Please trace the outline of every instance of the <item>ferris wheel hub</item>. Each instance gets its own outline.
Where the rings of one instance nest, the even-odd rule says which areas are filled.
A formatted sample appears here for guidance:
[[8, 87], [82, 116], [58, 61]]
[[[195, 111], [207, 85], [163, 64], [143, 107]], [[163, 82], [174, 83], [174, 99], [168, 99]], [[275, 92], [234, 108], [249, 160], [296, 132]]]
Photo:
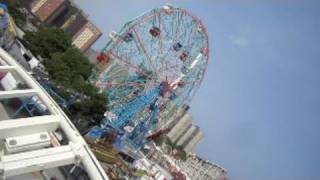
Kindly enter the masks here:
[[167, 94], [171, 92], [172, 92], [172, 87], [168, 80], [164, 81], [160, 84], [160, 96], [163, 97]]

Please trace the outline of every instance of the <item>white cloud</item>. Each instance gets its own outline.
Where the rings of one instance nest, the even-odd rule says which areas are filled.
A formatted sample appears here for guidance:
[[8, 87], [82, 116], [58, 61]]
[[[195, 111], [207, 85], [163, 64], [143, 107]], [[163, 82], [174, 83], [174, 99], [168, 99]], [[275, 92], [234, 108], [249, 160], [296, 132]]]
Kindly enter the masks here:
[[229, 36], [229, 40], [230, 40], [232, 44], [240, 48], [244, 48], [248, 46], [248, 39], [246, 37], [242, 36], [238, 36], [232, 35], [233, 36]]

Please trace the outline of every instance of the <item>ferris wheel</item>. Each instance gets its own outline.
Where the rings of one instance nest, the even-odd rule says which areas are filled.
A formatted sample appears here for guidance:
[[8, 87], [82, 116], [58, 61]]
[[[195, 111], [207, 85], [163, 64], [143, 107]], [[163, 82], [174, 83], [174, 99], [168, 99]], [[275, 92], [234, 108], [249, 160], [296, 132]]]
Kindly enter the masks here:
[[108, 96], [110, 111], [106, 112], [105, 116], [106, 118], [105, 122], [109, 122], [116, 127], [130, 132], [133, 138], [142, 137], [151, 132], [164, 126], [172, 115], [180, 108], [189, 104], [201, 83], [206, 70], [209, 56], [208, 37], [206, 30], [200, 19], [194, 16], [184, 9], [172, 7], [168, 5], [163, 7], [154, 9], [128, 22], [122, 27], [120, 31], [110, 33], [110, 39], [111, 39], [98, 57], [99, 62], [91, 76], [90, 81]]

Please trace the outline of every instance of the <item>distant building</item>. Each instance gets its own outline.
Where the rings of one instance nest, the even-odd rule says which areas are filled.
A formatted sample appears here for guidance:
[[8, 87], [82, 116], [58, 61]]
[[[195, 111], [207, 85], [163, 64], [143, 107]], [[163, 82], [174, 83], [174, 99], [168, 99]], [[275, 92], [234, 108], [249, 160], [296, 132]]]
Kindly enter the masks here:
[[89, 22], [88, 22], [73, 36], [72, 40], [74, 45], [79, 48], [82, 52], [85, 52], [100, 36], [101, 38], [102, 33], [101, 32], [93, 23]]
[[186, 112], [189, 107], [188, 106], [184, 106], [179, 108], [176, 106], [175, 102], [171, 101], [167, 101], [165, 104], [166, 108], [167, 107], [165, 111], [164, 112], [159, 114], [158, 117], [159, 120], [158, 121], [157, 129], [164, 129], [172, 127], [177, 123], [177, 120], [181, 118]]
[[181, 118], [179, 118], [177, 119], [175, 124], [168, 133], [167, 135], [169, 139], [173, 142], [175, 142], [183, 135], [184, 131], [188, 129], [191, 125], [192, 127], [192, 119], [191, 115], [187, 113]]
[[182, 146], [183, 146], [186, 152], [191, 152], [194, 148], [195, 150], [195, 148], [204, 137], [204, 135], [199, 129], [195, 129], [197, 130], [193, 132], [191, 136], [187, 139]]
[[168, 131], [167, 137], [174, 143], [179, 146], [182, 146], [187, 153], [193, 152], [192, 151], [201, 140], [204, 136], [199, 127], [192, 124], [192, 116], [184, 111], [180, 110], [177, 114], [182, 114], [182, 117], [178, 117], [174, 120], [172, 122], [173, 125], [169, 132]]
[[102, 34], [100, 30], [91, 22], [88, 20], [87, 15], [85, 15], [81, 9], [77, 7], [74, 3], [68, 0], [32, 0], [31, 5], [30, 11], [44, 24], [50, 27], [55, 27], [63, 29], [66, 33], [72, 37], [73, 44], [77, 47], [83, 52], [87, 51], [96, 41]]
[[69, 4], [67, 0], [33, 0], [31, 4], [31, 12], [36, 16], [37, 16], [42, 23], [50, 24], [56, 17], [60, 15], [60, 14], [68, 5]]
[[179, 146], [182, 146], [186, 152], [191, 152], [197, 145], [202, 139], [204, 136], [202, 132], [201, 132], [199, 127], [194, 125], [191, 125], [179, 139], [178, 139], [176, 144]]
[[72, 37], [73, 36], [88, 22], [87, 15], [84, 14], [82, 10], [70, 4], [64, 11], [60, 13], [60, 15], [55, 18], [50, 25], [53, 26], [63, 29], [64, 31]]
[[191, 176], [193, 180], [226, 180], [228, 179], [227, 172], [225, 169], [216, 164], [210, 162], [206, 160], [204, 160], [198, 156], [194, 154], [190, 154], [187, 159], [186, 161], [181, 161], [177, 162], [177, 164], [181, 169], [181, 171], [185, 172], [190, 178]]

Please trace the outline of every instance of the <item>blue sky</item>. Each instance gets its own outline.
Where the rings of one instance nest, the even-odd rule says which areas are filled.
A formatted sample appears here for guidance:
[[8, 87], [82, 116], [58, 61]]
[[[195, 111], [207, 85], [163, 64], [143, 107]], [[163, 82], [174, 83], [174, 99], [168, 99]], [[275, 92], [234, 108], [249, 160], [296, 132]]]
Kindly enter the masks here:
[[[256, 0], [239, 1], [227, 0], [223, 1], [207, 0], [177, 0], [168, 2], [174, 5], [188, 10], [202, 19], [209, 32], [211, 57], [205, 78], [192, 104], [192, 113], [196, 122], [202, 129], [207, 136], [195, 151], [201, 156], [225, 167], [233, 180], [320, 180], [320, 69], [320, 2], [315, 1], [281, 0], [260, 1]], [[107, 0], [75, 0], [90, 15], [90, 19], [106, 34], [95, 44], [95, 48], [100, 49], [107, 41], [106, 35], [112, 30], [117, 30], [130, 19], [154, 7], [162, 6], [169, 1], [155, 0], [119, 0], [115, 1]]]

